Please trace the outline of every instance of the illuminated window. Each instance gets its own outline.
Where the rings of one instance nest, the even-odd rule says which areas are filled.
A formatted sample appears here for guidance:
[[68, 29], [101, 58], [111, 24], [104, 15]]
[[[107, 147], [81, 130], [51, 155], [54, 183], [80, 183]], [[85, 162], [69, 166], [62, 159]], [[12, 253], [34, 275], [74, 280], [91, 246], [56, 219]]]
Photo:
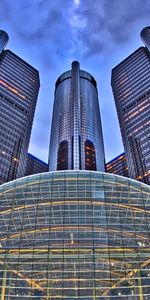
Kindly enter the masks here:
[[61, 142], [59, 146], [58, 154], [57, 159], [57, 170], [67, 170], [68, 168], [68, 142], [64, 140], [64, 141]]
[[96, 157], [94, 144], [90, 141], [88, 140], [86, 140], [85, 145], [85, 170], [97, 170], [96, 165]]

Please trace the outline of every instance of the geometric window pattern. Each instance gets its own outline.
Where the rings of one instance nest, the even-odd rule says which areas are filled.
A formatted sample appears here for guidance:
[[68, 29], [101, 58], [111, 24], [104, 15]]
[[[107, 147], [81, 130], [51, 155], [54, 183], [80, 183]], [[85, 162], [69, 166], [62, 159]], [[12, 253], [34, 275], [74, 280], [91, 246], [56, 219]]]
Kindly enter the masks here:
[[150, 204], [150, 187], [130, 179], [109, 174], [91, 171], [59, 171], [40, 174], [22, 178], [0, 186], [0, 278], [0, 300], [45, 299], [78, 299], [93, 300], [122, 299], [141, 300], [150, 299], [150, 242], [149, 238]]
[[149, 78], [150, 70], [150, 58], [148, 49], [141, 47], [133, 53], [112, 70], [112, 87], [118, 115], [126, 155], [129, 174], [130, 177], [141, 181], [150, 185], [150, 117], [149, 119], [150, 111], [150, 82]]

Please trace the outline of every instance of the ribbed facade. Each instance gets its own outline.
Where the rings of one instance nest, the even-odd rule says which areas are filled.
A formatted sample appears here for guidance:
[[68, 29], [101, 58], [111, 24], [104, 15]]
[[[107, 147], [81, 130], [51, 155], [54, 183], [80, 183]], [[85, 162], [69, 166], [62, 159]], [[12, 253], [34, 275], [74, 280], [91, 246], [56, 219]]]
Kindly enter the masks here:
[[81, 299], [88, 300], [150, 300], [150, 233], [149, 229], [150, 219], [150, 187], [139, 182], [127, 178], [104, 173], [85, 171], [67, 171], [65, 172], [52, 172], [27, 177], [5, 184], [0, 187], [0, 280], [0, 300], [40, 300], [49, 299], [53, 300], [60, 299], [77, 300]]
[[125, 151], [127, 160], [129, 175], [131, 177], [149, 184], [150, 182], [150, 56], [149, 52], [146, 48], [142, 47], [133, 53], [127, 58], [112, 70], [112, 87], [117, 110], [124, 146]]
[[141, 32], [141, 38], [143, 42], [150, 52], [150, 26], [147, 27], [143, 28], [143, 30]]
[[2, 53], [0, 60], [0, 183], [3, 183], [25, 175], [25, 170], [32, 123], [39, 89], [39, 78], [38, 71], [10, 51], [7, 50]]
[[4, 31], [2, 30], [0, 30], [0, 53], [3, 51], [8, 42], [9, 38], [8, 34]]
[[104, 150], [102, 132], [99, 108], [97, 87], [96, 82], [90, 74], [80, 69], [78, 62], [73, 62], [71, 70], [64, 73], [59, 77], [56, 83], [54, 102], [53, 115], [51, 133], [49, 157], [49, 170], [69, 170], [74, 169], [78, 170], [81, 169], [97, 170], [104, 171]]
[[26, 175], [30, 175], [46, 172], [48, 171], [48, 164], [42, 161], [36, 157], [29, 153], [28, 152], [27, 161], [25, 175], [28, 176]]
[[119, 155], [107, 163], [106, 162], [106, 167], [105, 165], [106, 172], [111, 173], [122, 176], [128, 177], [128, 170], [127, 163], [125, 155], [125, 153], [123, 153]]

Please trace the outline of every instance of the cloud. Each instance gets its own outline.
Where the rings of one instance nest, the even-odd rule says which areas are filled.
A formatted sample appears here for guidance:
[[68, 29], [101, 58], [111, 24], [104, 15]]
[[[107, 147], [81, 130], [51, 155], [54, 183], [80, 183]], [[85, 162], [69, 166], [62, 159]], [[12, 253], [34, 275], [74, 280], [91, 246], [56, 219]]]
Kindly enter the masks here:
[[78, 38], [86, 50], [86, 54], [90, 55], [94, 55], [98, 53], [103, 53], [109, 51], [117, 45], [122, 45], [129, 42], [132, 33], [136, 31], [138, 23], [139, 26], [143, 22], [149, 22], [150, 9], [149, 0], [128, 0], [124, 1], [116, 0], [110, 1], [112, 0], [82, 0], [78, 9], [78, 17], [85, 20], [85, 26], [78, 31]]
[[2, 21], [6, 20], [10, 27], [14, 32], [17, 38], [23, 43], [25, 47], [29, 44], [30, 46], [42, 62], [45, 67], [53, 66], [58, 60], [71, 60], [71, 57], [80, 59], [85, 55], [92, 56], [101, 53], [106, 53], [118, 45], [122, 45], [128, 42], [131, 37], [131, 35], [136, 29], [141, 20], [149, 20], [150, 10], [149, 0], [125, 0], [127, 1], [114, 0], [62, 0], [31, 0], [17, 1], [3, 0], [0, 7], [0, 15]]
[[80, 0], [74, 0], [75, 5], [78, 6], [79, 6], [80, 2]]
[[[62, 5], [62, 0], [55, 0], [57, 1], [49, 0], [26, 0], [22, 1], [18, 0], [15, 1], [3, 0], [0, 7], [0, 14], [3, 18], [3, 22], [6, 22], [8, 27], [14, 32], [15, 38], [19, 40], [24, 46], [34, 50], [35, 48], [36, 55], [45, 63], [46, 59], [52, 61], [57, 61], [59, 59], [67, 57], [68, 51], [72, 48], [73, 34], [72, 29], [69, 22], [70, 13], [71, 9], [75, 4], [69, 0], [64, 0], [66, 6]], [[11, 34], [10, 39], [13, 38]], [[43, 56], [44, 51], [44, 58]]]

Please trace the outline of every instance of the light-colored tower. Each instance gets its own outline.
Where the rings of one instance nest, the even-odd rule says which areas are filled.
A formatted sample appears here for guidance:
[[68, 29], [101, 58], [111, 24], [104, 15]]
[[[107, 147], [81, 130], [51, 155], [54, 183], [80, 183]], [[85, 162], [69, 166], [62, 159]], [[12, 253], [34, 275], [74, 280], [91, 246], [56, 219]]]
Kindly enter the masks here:
[[49, 159], [49, 170], [69, 170], [73, 169], [78, 170], [95, 170], [104, 171], [104, 150], [102, 132], [99, 108], [97, 87], [95, 79], [87, 72], [80, 70], [79, 62], [75, 61], [72, 64], [72, 69], [62, 74], [56, 82], [54, 105], [51, 133]]
[[3, 51], [8, 42], [9, 38], [8, 34], [4, 31], [2, 30], [0, 30], [0, 53]]
[[140, 35], [142, 40], [144, 44], [148, 49], [150, 52], [150, 26], [146, 26], [148, 27], [143, 28]]

